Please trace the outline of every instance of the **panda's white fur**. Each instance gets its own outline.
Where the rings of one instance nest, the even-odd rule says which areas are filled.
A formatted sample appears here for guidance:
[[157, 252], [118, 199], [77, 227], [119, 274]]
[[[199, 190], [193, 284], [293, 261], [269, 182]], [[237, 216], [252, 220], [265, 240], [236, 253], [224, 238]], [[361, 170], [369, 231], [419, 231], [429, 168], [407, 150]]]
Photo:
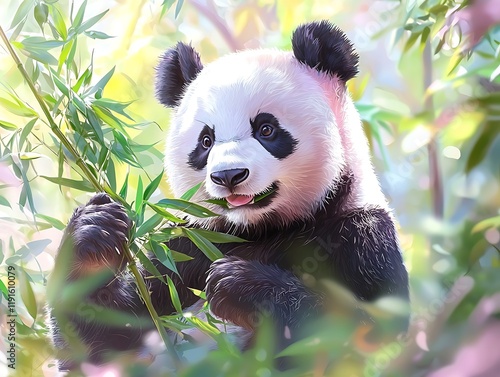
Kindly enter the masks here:
[[[265, 209], [249, 206], [227, 210], [213, 204], [211, 209], [224, 215], [228, 224], [243, 225], [255, 224], [273, 212], [278, 213], [283, 224], [312, 215], [322, 204], [328, 192], [332, 190], [346, 168], [353, 170], [356, 176], [349, 206], [355, 207], [374, 206], [387, 208], [370, 160], [367, 141], [357, 112], [342, 81], [300, 63], [292, 53], [269, 49], [258, 49], [230, 54], [207, 65], [190, 84], [173, 116], [167, 140], [165, 167], [173, 193], [178, 197], [200, 182], [206, 182], [193, 199], [198, 201], [226, 197], [230, 191], [210, 181], [210, 174], [216, 171], [246, 167], [250, 172], [249, 178], [236, 188], [235, 194], [255, 195], [267, 189], [275, 180], [280, 182], [279, 193]], [[298, 142], [296, 150], [283, 160], [276, 159], [252, 136], [250, 122], [260, 111], [274, 114], [281, 124]], [[188, 155], [196, 146], [200, 132], [205, 125], [215, 129], [216, 140], [204, 169], [195, 172], [188, 164]], [[205, 226], [210, 226], [210, 220], [191, 219]]]

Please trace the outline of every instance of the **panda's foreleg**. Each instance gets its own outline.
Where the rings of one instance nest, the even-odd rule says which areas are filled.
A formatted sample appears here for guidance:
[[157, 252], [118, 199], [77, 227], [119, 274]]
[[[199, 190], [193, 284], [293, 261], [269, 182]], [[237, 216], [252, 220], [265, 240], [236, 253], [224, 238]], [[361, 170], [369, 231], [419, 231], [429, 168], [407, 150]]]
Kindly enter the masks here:
[[[145, 312], [145, 308], [137, 294], [131, 278], [124, 270], [125, 264], [123, 250], [127, 243], [130, 222], [123, 207], [113, 202], [106, 194], [97, 194], [85, 205], [75, 211], [68, 224], [59, 250], [56, 264], [57, 272], [65, 274], [66, 286], [50, 288], [62, 291], [61, 298], [86, 279], [86, 285], [82, 285], [83, 293], [81, 298], [69, 305], [65, 300], [56, 301], [51, 309], [51, 319], [53, 340], [56, 347], [69, 353], [60, 364], [61, 369], [71, 368], [74, 363], [74, 347], [79, 344], [84, 346], [84, 360], [94, 363], [101, 363], [105, 361], [107, 352], [112, 351], [133, 349], [139, 346], [146, 326], [133, 324], [129, 326], [104, 324], [99, 321], [106, 309], [123, 311], [132, 316], [139, 316]], [[94, 284], [93, 280], [98, 282], [97, 287], [87, 288]]]
[[400, 249], [394, 223], [388, 212], [380, 208], [369, 208], [365, 209], [358, 209], [346, 214], [331, 228], [327, 228], [326, 232], [339, 235], [340, 243], [330, 251], [334, 268], [334, 275], [352, 291], [359, 298], [363, 300], [372, 301], [385, 296], [396, 296], [405, 300], [409, 299], [408, 276]]
[[255, 260], [244, 260], [232, 256], [219, 259], [211, 265], [207, 279], [206, 294], [212, 311], [215, 315], [247, 329], [254, 330], [267, 317], [271, 319], [282, 336], [290, 338], [290, 334], [306, 317], [316, 315], [321, 309], [321, 298], [305, 286], [302, 281], [290, 271], [284, 270], [275, 265], [267, 265]]

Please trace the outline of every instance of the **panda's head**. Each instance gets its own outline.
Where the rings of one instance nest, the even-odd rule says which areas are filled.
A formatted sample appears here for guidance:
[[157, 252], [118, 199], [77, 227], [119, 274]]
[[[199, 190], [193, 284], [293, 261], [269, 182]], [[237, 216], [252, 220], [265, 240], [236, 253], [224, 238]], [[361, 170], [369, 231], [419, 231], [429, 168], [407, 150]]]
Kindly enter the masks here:
[[334, 189], [350, 161], [345, 148], [351, 148], [344, 127], [355, 111], [344, 84], [357, 73], [358, 58], [344, 32], [325, 21], [299, 26], [292, 36], [293, 52], [261, 49], [234, 53], [221, 58], [203, 67], [198, 54], [191, 46], [179, 43], [163, 55], [157, 69], [156, 92], [160, 102], [175, 109], [167, 141], [165, 164], [171, 187], [175, 195], [179, 196], [200, 182], [204, 183], [193, 200], [201, 202], [211, 200], [221, 204], [204, 204], [222, 215], [229, 225], [254, 225], [263, 222], [286, 223], [312, 215], [321, 205], [328, 193]]

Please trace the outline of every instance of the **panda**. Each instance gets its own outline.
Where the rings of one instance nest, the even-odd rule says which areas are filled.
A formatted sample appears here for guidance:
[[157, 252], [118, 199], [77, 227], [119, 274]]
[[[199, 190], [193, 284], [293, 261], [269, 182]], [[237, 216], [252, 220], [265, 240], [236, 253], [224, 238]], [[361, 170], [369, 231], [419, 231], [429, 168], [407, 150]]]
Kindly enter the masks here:
[[[165, 156], [165, 168], [172, 191], [177, 198], [199, 183], [203, 184], [192, 199], [221, 215], [202, 219], [187, 215], [188, 226], [233, 234], [249, 242], [217, 244], [224, 257], [212, 263], [188, 238], [174, 238], [167, 247], [191, 256], [192, 260], [178, 264], [179, 278], [153, 257], [152, 262], [160, 272], [173, 280], [184, 308], [196, 304], [199, 299], [190, 289], [205, 290], [210, 309], [215, 316], [252, 334], [258, 327], [257, 316], [264, 314], [272, 320], [280, 348], [291, 343], [303, 324], [321, 315], [327, 305], [320, 282], [325, 279], [332, 280], [349, 290], [361, 301], [372, 301], [389, 295], [408, 301], [408, 275], [403, 262], [393, 218], [374, 171], [360, 118], [347, 91], [346, 82], [358, 73], [358, 56], [345, 34], [327, 20], [300, 25], [292, 35], [292, 51], [261, 49], [232, 53], [204, 66], [194, 47], [180, 42], [161, 56], [156, 75], [156, 94], [160, 103], [173, 110]], [[123, 253], [131, 223], [121, 205], [101, 193], [76, 210], [69, 222], [60, 248], [74, 251], [67, 280], [75, 281], [103, 268], [111, 269], [115, 276], [104, 282], [85, 298], [89, 303], [146, 317], [147, 312], [124, 266]], [[75, 318], [70, 319], [72, 330], [86, 346], [86, 360], [95, 364], [104, 363], [109, 352], [139, 349], [149, 328], [138, 326], [118, 327]], [[154, 306], [160, 315], [175, 313], [167, 285], [157, 279], [146, 279]], [[69, 347], [60, 325], [54, 317], [53, 337], [57, 348]], [[61, 360], [60, 369], [72, 369], [72, 360]]]

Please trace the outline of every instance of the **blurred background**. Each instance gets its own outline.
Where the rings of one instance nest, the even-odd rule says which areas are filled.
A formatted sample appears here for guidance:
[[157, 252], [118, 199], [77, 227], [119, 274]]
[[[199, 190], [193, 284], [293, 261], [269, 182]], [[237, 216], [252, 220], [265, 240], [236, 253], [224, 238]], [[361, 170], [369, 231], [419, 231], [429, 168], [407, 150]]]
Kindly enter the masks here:
[[[154, 0], [126, 1], [2, 0], [0, 23], [56, 123], [82, 155], [100, 181], [116, 192], [127, 185], [126, 201], [133, 202], [141, 180], [147, 184], [161, 173], [164, 142], [170, 113], [155, 101], [153, 86], [155, 66], [161, 53], [178, 41], [190, 42], [199, 52], [204, 64], [232, 51], [262, 47], [291, 48], [291, 33], [299, 23], [326, 18], [342, 28], [353, 42], [360, 56], [360, 74], [348, 84], [370, 141], [378, 175], [399, 224], [400, 241], [411, 280], [412, 318], [409, 336], [370, 351], [360, 350], [355, 358], [343, 357], [323, 370], [315, 363], [310, 375], [347, 376], [499, 376], [500, 295], [500, 0], [455, 1], [451, 0], [368, 1], [286, 0]], [[45, 324], [46, 286], [63, 229], [75, 207], [87, 201], [95, 190], [76, 167], [74, 159], [54, 136], [38, 103], [3, 43], [0, 48], [0, 258], [2, 335], [8, 337], [8, 266], [16, 267], [17, 370], [8, 369], [9, 342], [0, 343], [0, 375], [57, 375]], [[213, 375], [274, 375], [263, 365], [245, 374], [218, 373]], [[169, 196], [169, 189], [163, 179], [153, 198]], [[194, 368], [184, 375], [207, 375]], [[82, 107], [97, 117], [84, 118]], [[96, 123], [104, 131], [101, 136], [95, 128]], [[128, 375], [123, 371], [111, 375]]]

